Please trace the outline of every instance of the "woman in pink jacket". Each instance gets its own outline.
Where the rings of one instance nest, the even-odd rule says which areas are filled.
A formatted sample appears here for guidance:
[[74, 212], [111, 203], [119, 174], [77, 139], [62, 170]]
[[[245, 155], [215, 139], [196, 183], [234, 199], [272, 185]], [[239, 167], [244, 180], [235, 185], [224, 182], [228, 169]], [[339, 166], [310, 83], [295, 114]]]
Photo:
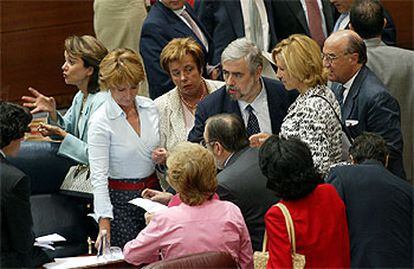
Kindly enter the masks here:
[[252, 249], [250, 238], [243, 218], [239, 208], [230, 202], [212, 199], [217, 187], [216, 168], [213, 156], [208, 150], [197, 144], [182, 142], [171, 151], [167, 161], [169, 183], [179, 194], [182, 201], [180, 205], [169, 208], [154, 214], [148, 226], [140, 232], [137, 238], [127, 243], [124, 248], [124, 255], [126, 261], [135, 265], [154, 262], [161, 258], [166, 260], [193, 253], [212, 251], [222, 251], [230, 253], [239, 264], [240, 268], [253, 268]]

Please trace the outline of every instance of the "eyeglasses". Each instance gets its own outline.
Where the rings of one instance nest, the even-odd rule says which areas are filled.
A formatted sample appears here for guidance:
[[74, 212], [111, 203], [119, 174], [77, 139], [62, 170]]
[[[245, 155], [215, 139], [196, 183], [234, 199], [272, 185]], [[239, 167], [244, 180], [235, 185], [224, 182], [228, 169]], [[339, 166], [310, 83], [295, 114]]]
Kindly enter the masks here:
[[348, 54], [350, 54], [346, 52], [341, 55], [329, 54], [321, 53], [321, 56], [322, 60], [326, 60], [327, 62], [331, 64], [333, 62], [339, 58]]
[[203, 138], [200, 142], [200, 145], [204, 147], [205, 148], [207, 148], [208, 145], [212, 146], [211, 145], [211, 144], [216, 142], [218, 142], [214, 140], [210, 141], [205, 141]]

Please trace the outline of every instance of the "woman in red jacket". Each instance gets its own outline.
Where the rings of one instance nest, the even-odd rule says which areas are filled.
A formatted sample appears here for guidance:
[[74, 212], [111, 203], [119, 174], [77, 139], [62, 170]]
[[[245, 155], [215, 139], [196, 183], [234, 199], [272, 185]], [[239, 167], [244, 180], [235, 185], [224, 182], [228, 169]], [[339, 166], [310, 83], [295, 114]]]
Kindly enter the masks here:
[[[316, 171], [309, 148], [305, 143], [295, 138], [287, 139], [271, 136], [263, 145], [260, 150], [260, 166], [263, 173], [268, 179], [267, 187], [275, 192], [277, 196], [281, 197], [280, 203], [286, 206], [290, 213], [293, 221], [296, 237], [296, 252], [306, 256], [306, 268], [328, 267], [337, 268], [350, 267], [350, 255], [348, 231], [344, 204], [333, 186], [323, 183]], [[265, 217], [266, 230], [268, 234], [268, 241], [267, 248], [269, 252], [269, 259], [267, 268], [292, 268], [291, 245], [289, 240], [284, 216], [279, 207], [273, 206], [268, 211]]]

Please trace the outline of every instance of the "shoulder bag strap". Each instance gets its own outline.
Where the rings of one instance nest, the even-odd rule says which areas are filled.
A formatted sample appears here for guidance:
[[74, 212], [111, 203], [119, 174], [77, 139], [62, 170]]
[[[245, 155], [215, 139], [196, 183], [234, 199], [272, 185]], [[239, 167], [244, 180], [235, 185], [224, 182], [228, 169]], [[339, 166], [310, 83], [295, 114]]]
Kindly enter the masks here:
[[312, 95], [309, 97], [318, 97], [326, 101], [329, 105], [333, 111], [336, 117], [336, 118], [340, 124], [343, 132], [344, 132], [350, 143], [353, 144], [353, 140], [350, 134], [349, 133], [348, 129], [346, 127], [342, 122], [342, 121], [336, 112], [334, 108], [330, 102], [324, 96], [318, 95]]
[[275, 206], [278, 206], [281, 210], [285, 218], [285, 221], [289, 239], [290, 242], [292, 247], [292, 254], [296, 254], [296, 246], [295, 231], [292, 219], [289, 211], [285, 205], [280, 203], [279, 203]]

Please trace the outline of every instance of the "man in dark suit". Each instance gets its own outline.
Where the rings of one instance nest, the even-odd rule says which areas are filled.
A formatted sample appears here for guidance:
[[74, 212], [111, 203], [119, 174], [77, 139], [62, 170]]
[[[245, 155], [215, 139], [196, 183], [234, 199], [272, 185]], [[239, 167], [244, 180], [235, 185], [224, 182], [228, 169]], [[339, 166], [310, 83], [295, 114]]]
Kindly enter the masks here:
[[174, 86], [168, 74], [161, 68], [159, 56], [165, 45], [174, 38], [192, 37], [202, 46], [206, 62], [209, 62], [209, 53], [214, 49], [209, 34], [188, 5], [185, 4], [185, 0], [162, 0], [153, 5], [145, 20], [142, 28], [140, 46], [140, 52], [143, 58], [148, 80], [150, 97], [154, 99], [174, 88]]
[[[350, 28], [350, 10], [354, 0], [329, 0], [335, 7], [340, 14], [337, 20], [336, 20], [333, 32]], [[382, 40], [388, 45], [396, 46], [396, 28], [392, 18], [390, 14], [383, 8], [383, 15], [386, 19], [386, 23], [382, 32]]]
[[[254, 3], [244, 0], [243, 2], [238, 0], [231, 1], [201, 0], [195, 0], [195, 10], [200, 19], [213, 39], [215, 47], [212, 62], [215, 65], [220, 63], [220, 58], [223, 51], [233, 40], [244, 37], [251, 39], [251, 32], [250, 23], [246, 19], [246, 15], [252, 9], [248, 5]], [[252, 0], [254, 1], [261, 2], [263, 12], [259, 12], [261, 17], [263, 16], [262, 22], [267, 21], [267, 25], [265, 29], [269, 30], [261, 36], [266, 42], [261, 49], [265, 51], [271, 51], [277, 43], [277, 39], [273, 19], [271, 4], [271, 0]], [[246, 29], [248, 33], [246, 36]]]
[[204, 142], [207, 148], [212, 152], [218, 166], [223, 169], [218, 175], [218, 184], [217, 193], [221, 200], [225, 200], [230, 201], [237, 205], [241, 210], [249, 232], [254, 250], [261, 250], [265, 227], [264, 220], [264, 216], [269, 208], [280, 200], [266, 187], [267, 179], [261, 172], [259, 167], [258, 148], [249, 148], [249, 142], [244, 124], [235, 114], [220, 114], [211, 117], [207, 120], [206, 127], [204, 134]]
[[390, 151], [389, 170], [401, 178], [406, 178], [402, 159], [403, 143], [400, 120], [400, 109], [397, 100], [391, 96], [388, 90], [369, 68], [365, 66], [367, 60], [366, 47], [362, 39], [354, 32], [350, 30], [343, 30], [334, 33], [326, 40], [323, 49], [323, 58], [325, 67], [329, 70], [328, 79], [333, 82], [332, 88], [341, 106], [342, 120], [353, 139], [358, 136], [363, 132], [373, 132], [382, 136], [386, 141]]
[[202, 101], [198, 104], [195, 116], [195, 124], [189, 135], [188, 140], [194, 142], [198, 142], [202, 140], [206, 120], [211, 116], [223, 113], [234, 113], [242, 118], [246, 126], [249, 136], [253, 134], [261, 132], [274, 133], [279, 133], [280, 127], [290, 105], [297, 96], [297, 92], [287, 92], [281, 83], [278, 81], [262, 77], [263, 59], [260, 50], [252, 43], [245, 38], [241, 38], [236, 40], [229, 44], [223, 52], [221, 60], [226, 85], [209, 95]]
[[333, 184], [346, 205], [347, 217], [350, 237], [351, 259], [351, 268], [414, 268], [413, 251], [413, 186], [389, 172], [385, 167], [388, 159], [386, 143], [380, 136], [372, 133], [365, 133], [355, 139], [354, 143], [350, 150], [351, 159], [355, 165], [335, 166], [328, 177], [327, 182]]
[[[295, 0], [272, 0], [272, 8], [274, 23], [276, 30], [276, 34], [279, 40], [285, 39], [286, 38], [293, 34], [304, 34], [313, 38], [310, 31], [310, 22], [317, 19], [314, 17], [310, 17], [306, 11], [307, 9], [305, 1]], [[334, 16], [335, 14], [334, 9], [328, 0], [321, 0], [320, 2], [315, 0], [317, 3], [320, 11], [321, 24], [325, 39], [332, 32], [335, 20]]]
[[1, 268], [20, 267], [37, 267], [49, 261], [48, 257], [41, 249], [33, 246], [34, 242], [34, 235], [32, 231], [32, 219], [30, 203], [30, 180], [24, 173], [13, 166], [6, 160], [6, 156], [15, 156], [18, 151], [25, 132], [31, 130], [27, 128], [32, 118], [29, 112], [17, 105], [0, 101], [0, 176], [1, 183], [0, 185], [1, 191]]

